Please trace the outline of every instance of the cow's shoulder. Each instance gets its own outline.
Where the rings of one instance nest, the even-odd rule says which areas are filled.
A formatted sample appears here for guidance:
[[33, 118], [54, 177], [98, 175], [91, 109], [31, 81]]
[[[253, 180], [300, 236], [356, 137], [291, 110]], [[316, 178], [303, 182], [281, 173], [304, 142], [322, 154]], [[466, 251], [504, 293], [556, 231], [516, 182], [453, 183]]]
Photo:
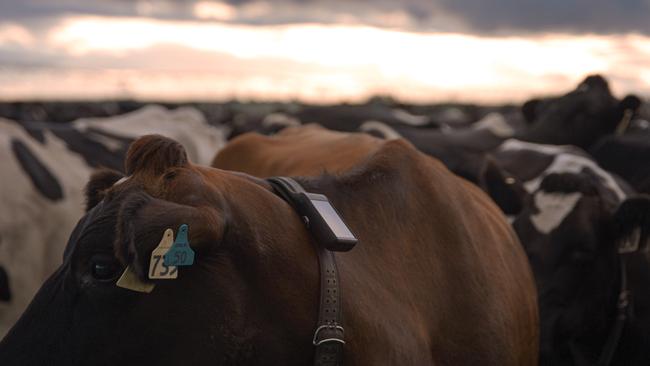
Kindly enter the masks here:
[[468, 222], [473, 220], [470, 216], [480, 213], [494, 217], [502, 221], [502, 215], [499, 210], [484, 192], [466, 180], [452, 173], [437, 159], [422, 153], [409, 142], [402, 139], [384, 140], [374, 153], [372, 153], [365, 163], [358, 165], [347, 174], [342, 176], [342, 180], [355, 190], [368, 189], [380, 189], [385, 196], [390, 198], [386, 203], [393, 205], [409, 205], [409, 211], [421, 216], [441, 215], [441, 223], [459, 220]]

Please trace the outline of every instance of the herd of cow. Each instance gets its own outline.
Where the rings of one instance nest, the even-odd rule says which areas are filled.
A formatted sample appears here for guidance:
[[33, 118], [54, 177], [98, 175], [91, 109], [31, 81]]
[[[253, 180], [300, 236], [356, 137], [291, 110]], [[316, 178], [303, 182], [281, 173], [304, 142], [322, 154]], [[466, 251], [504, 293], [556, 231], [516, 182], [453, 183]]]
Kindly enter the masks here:
[[[109, 118], [106, 111], [67, 123], [46, 121], [48, 113], [31, 114], [11, 109], [0, 122], [0, 205], [0, 338], [0, 365], [128, 365], [133, 364], [338, 365], [338, 356], [327, 362], [313, 353], [320, 329], [316, 330], [322, 285], [317, 252], [302, 219], [277, 193], [267, 179], [274, 176], [293, 176], [307, 191], [326, 195], [359, 241], [354, 250], [334, 254], [340, 277], [339, 309], [345, 336], [343, 364], [355, 365], [650, 365], [650, 114], [638, 96], [614, 98], [604, 77], [591, 75], [566, 95], [528, 101], [520, 108], [461, 109], [398, 105], [380, 100], [363, 105], [317, 106], [279, 105], [251, 110], [201, 111], [201, 107], [172, 109], [151, 105]], [[149, 279], [150, 257], [167, 228], [175, 231], [186, 223], [196, 263], [179, 269], [177, 279]], [[154, 290], [145, 294], [116, 286], [127, 271]]]

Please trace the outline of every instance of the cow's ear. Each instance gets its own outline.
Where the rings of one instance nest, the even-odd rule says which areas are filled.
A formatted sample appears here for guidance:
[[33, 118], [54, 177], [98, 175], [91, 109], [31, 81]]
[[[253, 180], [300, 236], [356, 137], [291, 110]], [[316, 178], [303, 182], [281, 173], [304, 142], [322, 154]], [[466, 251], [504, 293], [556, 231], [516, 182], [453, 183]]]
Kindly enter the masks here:
[[129, 148], [125, 162], [125, 173], [129, 175], [144, 173], [151, 174], [155, 176], [162, 175], [168, 168], [185, 166], [189, 162], [186, 151], [182, 145], [176, 141], [160, 135], [145, 135], [132, 143]]
[[487, 193], [506, 215], [515, 215], [519, 213], [523, 207], [523, 203], [527, 193], [522, 183], [506, 171], [495, 161], [491, 158], [487, 157], [479, 175], [479, 185]]
[[85, 188], [86, 206], [86, 212], [96, 206], [105, 196], [105, 191], [112, 186], [118, 181], [123, 178], [122, 174], [116, 171], [108, 169], [102, 169], [93, 173]]
[[584, 86], [589, 90], [596, 88], [604, 89], [605, 91], [609, 91], [609, 84], [607, 80], [603, 76], [599, 74], [592, 74], [594, 75], [589, 75], [579, 84], [578, 89]]
[[537, 106], [539, 105], [540, 101], [539, 99], [533, 99], [524, 103], [521, 109], [523, 115], [525, 120], [528, 124], [532, 124], [536, 118], [536, 114]]
[[153, 197], [142, 191], [133, 191], [128, 193], [121, 203], [120, 209], [118, 213], [114, 246], [115, 255], [122, 263], [131, 265], [136, 274], [142, 279], [146, 279], [151, 258], [151, 253], [159, 244], [167, 229], [171, 229], [177, 234], [182, 224], [186, 225], [189, 244], [192, 249], [198, 252], [203, 251], [222, 241], [226, 225], [227, 215], [218, 206], [205, 206], [197, 207], [171, 202]]
[[616, 242], [621, 252], [628, 252], [637, 250], [647, 250], [650, 246], [648, 242], [650, 239], [650, 195], [639, 195], [627, 199], [621, 204], [614, 215], [614, 234]]
[[634, 112], [640, 107], [642, 103], [639, 97], [635, 96], [637, 95], [630, 94], [625, 97], [621, 101], [619, 105], [621, 110], [626, 111], [624, 110], [629, 110], [633, 112]]

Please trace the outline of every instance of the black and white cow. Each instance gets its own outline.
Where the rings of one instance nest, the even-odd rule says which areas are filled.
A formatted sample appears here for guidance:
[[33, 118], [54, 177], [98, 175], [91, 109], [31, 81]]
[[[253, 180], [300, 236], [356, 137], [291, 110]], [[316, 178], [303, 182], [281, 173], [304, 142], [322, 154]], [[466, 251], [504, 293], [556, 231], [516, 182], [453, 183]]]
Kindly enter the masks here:
[[[501, 207], [518, 207], [510, 212], [512, 224], [527, 252], [538, 285], [541, 332], [541, 365], [592, 365], [612, 359], [611, 365], [647, 365], [650, 361], [650, 300], [647, 289], [650, 284], [650, 196], [637, 196], [625, 182], [601, 168], [581, 149], [571, 146], [541, 145], [508, 139], [494, 154], [492, 164], [485, 172], [484, 187]], [[634, 306], [617, 308], [625, 300]], [[513, 175], [499, 174], [504, 170]], [[618, 254], [619, 246], [625, 253]], [[619, 296], [626, 297], [619, 303]]]
[[527, 142], [515, 139], [508, 139], [490, 153], [502, 168], [511, 173], [523, 184], [527, 192], [532, 193], [538, 188], [540, 183], [545, 176], [554, 173], [581, 173], [587, 171], [595, 177], [612, 192], [619, 201], [635, 191], [625, 181], [604, 169], [588, 154], [583, 150], [575, 146], [567, 145], [547, 145]]
[[156, 106], [150, 106], [126, 115], [103, 119], [86, 119], [67, 124], [30, 123], [26, 124], [0, 119], [0, 171], [3, 177], [0, 187], [0, 241], [0, 268], [4, 268], [8, 292], [5, 297], [0, 272], [0, 337], [4, 334], [23, 311], [44, 279], [60, 264], [65, 240], [83, 212], [84, 205], [83, 188], [93, 169], [102, 166], [122, 170], [121, 162], [131, 141], [142, 134], [157, 133], [172, 137], [184, 143], [191, 158], [206, 164], [225, 142], [223, 131], [206, 124], [201, 115], [194, 110], [185, 108], [172, 111]]
[[[512, 224], [526, 250], [537, 282], [540, 313], [541, 337], [540, 357], [541, 365], [646, 365], [650, 363], [650, 297], [647, 290], [650, 285], [650, 261], [648, 240], [650, 232], [650, 196], [633, 197], [618, 201], [615, 192], [609, 191], [599, 179], [588, 171], [577, 173], [553, 173], [545, 176], [535, 191], [525, 199], [522, 210], [515, 218]], [[634, 247], [631, 252], [619, 252], [619, 248]]]
[[419, 115], [415, 115], [401, 108], [397, 108], [380, 105], [364, 104], [362, 105], [313, 106], [305, 106], [295, 113], [295, 117], [304, 123], [316, 123], [326, 128], [333, 130], [350, 132], [357, 131], [362, 124], [368, 121], [379, 121], [392, 126], [410, 126], [424, 128], [436, 128], [440, 126], [432, 122], [428, 116]]
[[601, 75], [591, 75], [578, 85], [576, 89], [562, 96], [543, 99], [533, 99], [524, 104], [522, 110], [529, 124], [526, 131], [518, 135], [519, 139], [537, 143], [563, 145], [574, 145], [587, 150], [600, 138], [614, 132], [621, 122], [633, 114], [640, 105], [640, 99], [632, 94], [619, 101], [612, 95], [606, 80]]
[[58, 240], [64, 240], [75, 223], [83, 209], [83, 195], [80, 187], [88, 177], [91, 169], [79, 155], [71, 152], [63, 141], [50, 132], [43, 132], [43, 142], [35, 140], [16, 122], [0, 119], [0, 170], [3, 176], [0, 192], [0, 203], [3, 208], [0, 212], [0, 236], [2, 240], [0, 247], [0, 266], [4, 267], [13, 296], [10, 302], [0, 302], [0, 334], [4, 334], [22, 312], [44, 279], [58, 266], [63, 248]]
[[490, 113], [470, 127], [455, 129], [424, 129], [407, 126], [393, 126], [377, 121], [367, 121], [358, 128], [362, 131], [386, 139], [403, 138], [409, 141], [421, 151], [440, 160], [453, 172], [474, 183], [478, 183], [482, 168], [485, 164], [485, 153], [497, 148], [502, 142], [515, 134], [515, 130], [505, 118], [504, 116], [498, 113]]
[[243, 133], [252, 131], [264, 134], [272, 134], [286, 127], [312, 123], [318, 124], [328, 129], [347, 132], [356, 131], [364, 123], [370, 121], [377, 121], [392, 126], [409, 126], [421, 128], [439, 128], [438, 124], [434, 123], [428, 116], [413, 114], [402, 108], [388, 106], [383, 104], [371, 104], [318, 106], [302, 105], [290, 105], [284, 108], [277, 107], [270, 109], [264, 115], [255, 109], [236, 114], [230, 123], [233, 127], [229, 140]]

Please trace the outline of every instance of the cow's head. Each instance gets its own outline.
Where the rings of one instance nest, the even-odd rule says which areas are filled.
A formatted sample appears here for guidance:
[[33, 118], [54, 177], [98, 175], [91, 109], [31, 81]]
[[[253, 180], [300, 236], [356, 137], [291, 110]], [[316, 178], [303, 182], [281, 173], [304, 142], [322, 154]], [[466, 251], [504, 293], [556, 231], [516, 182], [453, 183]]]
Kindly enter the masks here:
[[[168, 365], [261, 364], [267, 361], [256, 358], [263, 354], [282, 364], [307, 364], [312, 356], [311, 333], [317, 316], [318, 292], [318, 262], [301, 221], [288, 205], [272, 193], [266, 183], [247, 176], [193, 165], [187, 159], [184, 149], [177, 142], [158, 136], [146, 136], [133, 143], [125, 161], [126, 178], [115, 172], [102, 172], [94, 175], [87, 186], [87, 211], [70, 236], [61, 266], [43, 285], [22, 317], [0, 344], [1, 365], [84, 365], [147, 364]], [[176, 280], [148, 280], [150, 255], [168, 227], [176, 232], [182, 223], [189, 225], [189, 243], [197, 255], [193, 265], [180, 268]], [[156, 284], [151, 293], [141, 293], [116, 286], [116, 282], [128, 266], [140, 282]]]
[[578, 366], [583, 363], [594, 364], [602, 349], [615, 317], [615, 308], [620, 284], [618, 246], [625, 240], [635, 240], [641, 244], [640, 252], [648, 250], [647, 244], [650, 219], [650, 197], [644, 196], [628, 199], [619, 205], [592, 176], [586, 172], [579, 174], [568, 173], [547, 175], [543, 180], [539, 189], [527, 198], [522, 211], [517, 217], [513, 225], [525, 248], [535, 275], [539, 293], [541, 334], [541, 360], [544, 365], [564, 364], [573, 358]]
[[630, 94], [620, 101], [612, 96], [607, 81], [599, 75], [593, 75], [588, 77], [574, 90], [560, 97], [543, 99], [534, 99], [525, 103], [522, 108], [522, 112], [529, 125], [528, 130], [522, 135], [521, 139], [538, 143], [555, 144], [571, 144], [587, 149], [601, 137], [614, 132], [627, 113], [634, 113], [641, 103], [639, 98]]

